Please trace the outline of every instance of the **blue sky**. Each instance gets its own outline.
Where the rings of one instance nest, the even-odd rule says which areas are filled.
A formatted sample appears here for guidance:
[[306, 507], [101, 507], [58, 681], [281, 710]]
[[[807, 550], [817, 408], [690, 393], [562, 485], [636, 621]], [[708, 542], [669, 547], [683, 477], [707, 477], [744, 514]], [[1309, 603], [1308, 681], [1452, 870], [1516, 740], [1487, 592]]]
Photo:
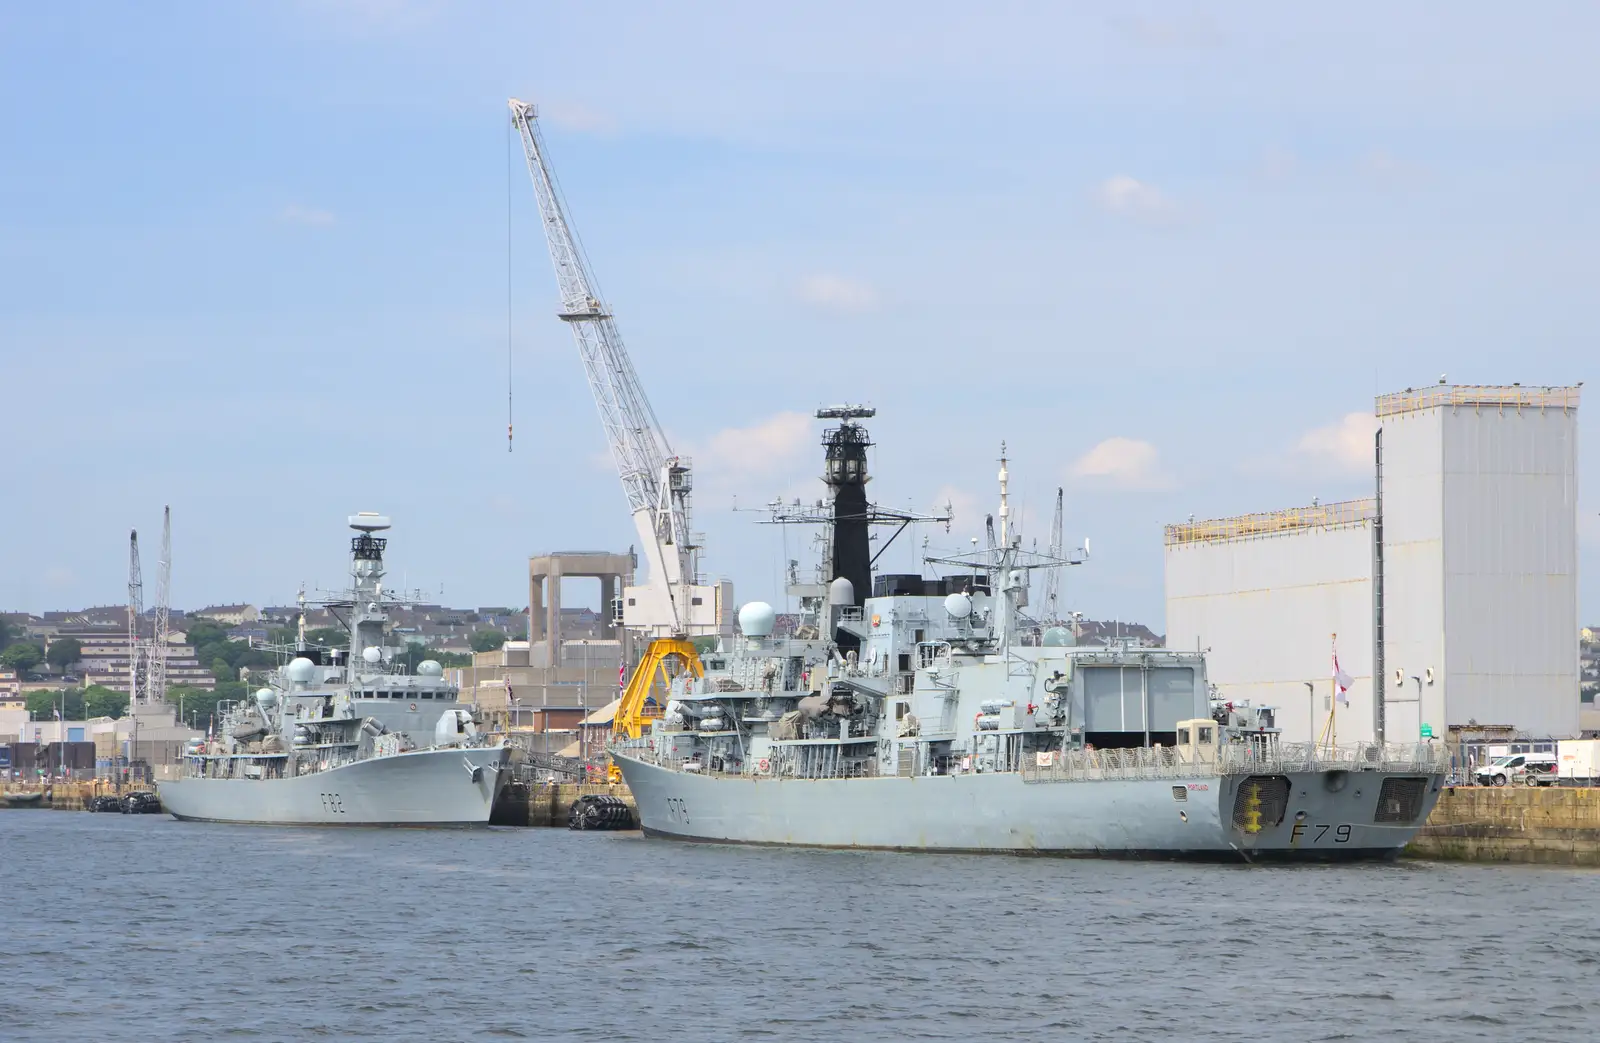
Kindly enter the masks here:
[[[394, 516], [394, 573], [453, 604], [523, 603], [528, 553], [628, 545], [635, 539], [569, 333], [553, 316], [554, 287], [525, 171], [508, 157], [507, 95], [536, 101], [573, 216], [673, 447], [694, 455], [707, 571], [734, 579], [740, 599], [774, 598], [784, 555], [805, 557], [800, 542], [729, 508], [819, 491], [816, 405], [850, 400], [877, 406], [874, 495], [896, 505], [956, 504], [957, 524], [932, 545], [965, 543], [992, 505], [999, 442], [1008, 442], [1027, 532], [1043, 541], [1055, 487], [1066, 486], [1069, 540], [1093, 539], [1094, 562], [1068, 577], [1065, 600], [1090, 616], [1162, 623], [1161, 524], [1366, 494], [1365, 427], [1375, 394], [1421, 383], [1571, 383], [1591, 377], [1600, 225], [1600, 79], [1588, 54], [1600, 24], [1592, 5], [1545, 3], [1535, 20], [1490, 3], [1289, 5], [879, 3], [582, 5], [307, 0], [248, 4], [13, 4], [0, 7], [0, 367], [12, 481], [0, 502], [0, 608], [37, 610], [124, 599], [126, 529], [141, 528], [150, 572], [163, 502], [174, 505], [174, 603], [287, 602], [300, 582], [336, 584], [344, 564], [344, 515], [367, 508]], [[1600, 613], [1595, 434], [1582, 425], [1582, 606]], [[505, 452], [508, 232], [517, 451]], [[885, 562], [911, 566], [918, 542], [901, 539]]]

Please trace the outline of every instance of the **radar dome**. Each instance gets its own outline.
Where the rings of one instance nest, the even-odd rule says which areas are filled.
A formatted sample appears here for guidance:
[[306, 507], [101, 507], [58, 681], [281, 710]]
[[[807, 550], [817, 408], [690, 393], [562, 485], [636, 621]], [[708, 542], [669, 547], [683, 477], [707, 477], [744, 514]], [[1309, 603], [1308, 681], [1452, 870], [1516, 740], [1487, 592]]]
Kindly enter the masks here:
[[971, 616], [973, 609], [972, 599], [968, 594], [959, 592], [948, 595], [944, 600], [944, 607], [947, 615], [955, 619], [966, 619]]
[[1074, 646], [1076, 642], [1071, 632], [1063, 627], [1050, 627], [1045, 630], [1042, 637], [1042, 645], [1048, 647], [1067, 647]]
[[380, 662], [382, 658], [382, 653], [380, 649], [375, 646], [369, 646], [363, 650], [362, 655], [363, 660], [368, 664], [376, 664]]
[[291, 681], [301, 684], [308, 683], [312, 678], [317, 667], [310, 659], [303, 657], [296, 657], [290, 661], [286, 669], [287, 675]]
[[422, 660], [416, 667], [416, 672], [417, 676], [434, 677], [442, 676], [443, 669], [441, 664], [437, 660]]
[[848, 578], [841, 576], [836, 578], [829, 584], [829, 604], [835, 606], [854, 604], [854, 589], [853, 584]]
[[254, 699], [258, 707], [264, 714], [269, 712], [277, 705], [278, 699], [277, 693], [269, 688], [262, 688], [255, 692]]
[[772, 606], [763, 602], [749, 602], [739, 610], [738, 619], [741, 632], [747, 637], [758, 638], [770, 637], [774, 627], [776, 613]]

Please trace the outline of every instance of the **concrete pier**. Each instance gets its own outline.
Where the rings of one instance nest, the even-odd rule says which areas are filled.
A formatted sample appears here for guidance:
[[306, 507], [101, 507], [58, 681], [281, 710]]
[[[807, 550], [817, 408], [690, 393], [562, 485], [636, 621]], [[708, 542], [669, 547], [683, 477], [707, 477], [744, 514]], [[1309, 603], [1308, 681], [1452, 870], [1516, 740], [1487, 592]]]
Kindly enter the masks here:
[[1408, 858], [1584, 866], [1600, 866], [1600, 788], [1537, 787], [1447, 787], [1425, 827], [1405, 850]]
[[631, 807], [636, 807], [627, 785], [598, 783], [563, 783], [527, 787], [515, 786], [497, 801], [491, 820], [491, 825], [567, 828], [570, 808], [581, 797], [592, 794], [607, 795], [620, 798]]

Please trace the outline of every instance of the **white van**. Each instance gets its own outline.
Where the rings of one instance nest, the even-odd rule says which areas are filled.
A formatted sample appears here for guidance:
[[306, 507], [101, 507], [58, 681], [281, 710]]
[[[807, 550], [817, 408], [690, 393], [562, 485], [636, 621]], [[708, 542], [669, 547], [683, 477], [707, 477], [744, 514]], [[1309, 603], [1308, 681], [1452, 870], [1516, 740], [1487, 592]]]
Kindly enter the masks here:
[[1519, 753], [1494, 758], [1486, 764], [1478, 766], [1475, 779], [1479, 785], [1506, 786], [1509, 782], [1522, 781], [1529, 785], [1554, 785], [1558, 777], [1558, 758], [1552, 753]]

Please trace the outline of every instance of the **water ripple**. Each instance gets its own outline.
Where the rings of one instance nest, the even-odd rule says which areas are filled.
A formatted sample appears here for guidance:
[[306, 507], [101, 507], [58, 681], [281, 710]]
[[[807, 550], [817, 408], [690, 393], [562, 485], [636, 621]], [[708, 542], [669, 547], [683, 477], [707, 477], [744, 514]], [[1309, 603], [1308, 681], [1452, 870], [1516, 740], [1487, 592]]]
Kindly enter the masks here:
[[1560, 939], [1588, 937], [1594, 873], [1511, 866], [1240, 867], [724, 848], [552, 830], [457, 832], [259, 829], [181, 824], [165, 818], [35, 812], [0, 814], [0, 840], [11, 885], [0, 964], [0, 1039], [400, 1040], [528, 1039], [614, 1043], [716, 1040], [1151, 1040], [1238, 1041], [1406, 1039], [1505, 1040], [1535, 1011], [1541, 1043], [1590, 1039], [1595, 955], [1563, 952]]

